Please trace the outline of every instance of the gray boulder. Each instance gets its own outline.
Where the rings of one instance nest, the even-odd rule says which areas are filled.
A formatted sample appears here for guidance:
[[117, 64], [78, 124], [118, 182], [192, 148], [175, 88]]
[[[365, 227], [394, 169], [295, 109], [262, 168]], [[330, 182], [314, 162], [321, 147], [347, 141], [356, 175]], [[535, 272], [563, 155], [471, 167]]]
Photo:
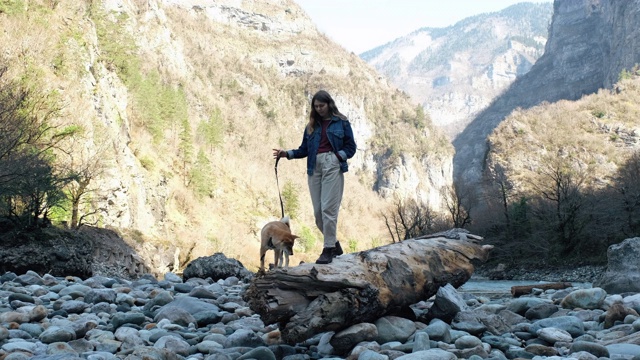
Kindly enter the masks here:
[[246, 269], [240, 261], [228, 258], [222, 253], [215, 253], [214, 255], [206, 257], [201, 257], [194, 260], [188, 264], [183, 273], [183, 278], [185, 281], [191, 278], [198, 278], [205, 279], [210, 278], [214, 281], [227, 279], [228, 278], [234, 276], [245, 281], [249, 280], [253, 277], [253, 273]]
[[599, 287], [605, 290], [609, 294], [617, 294], [629, 292], [640, 292], [640, 236], [633, 238], [629, 238], [620, 243], [609, 246], [607, 253], [608, 261], [607, 269], [600, 279], [594, 282], [594, 287]]

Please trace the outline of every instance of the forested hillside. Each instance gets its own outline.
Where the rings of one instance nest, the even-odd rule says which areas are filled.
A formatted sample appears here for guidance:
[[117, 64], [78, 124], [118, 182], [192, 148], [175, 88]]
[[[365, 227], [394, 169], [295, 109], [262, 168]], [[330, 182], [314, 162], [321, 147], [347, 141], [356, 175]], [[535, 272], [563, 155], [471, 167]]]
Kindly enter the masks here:
[[486, 197], [490, 215], [477, 217], [479, 230], [492, 236], [496, 244], [493, 260], [508, 263], [530, 263], [536, 266], [606, 262], [607, 246], [640, 235], [640, 112], [640, 73], [637, 68], [622, 73], [621, 80], [612, 90], [603, 90], [576, 101], [564, 101], [543, 104], [527, 110], [517, 109], [489, 137], [489, 150], [485, 175]]

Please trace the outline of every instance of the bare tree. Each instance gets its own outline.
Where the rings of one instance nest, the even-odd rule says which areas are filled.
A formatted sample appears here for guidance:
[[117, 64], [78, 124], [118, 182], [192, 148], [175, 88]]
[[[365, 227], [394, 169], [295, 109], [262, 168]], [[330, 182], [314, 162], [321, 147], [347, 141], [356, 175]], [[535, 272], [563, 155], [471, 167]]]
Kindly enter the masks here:
[[629, 157], [625, 163], [619, 170], [615, 178], [614, 187], [620, 199], [625, 217], [626, 222], [624, 231], [626, 235], [637, 235], [640, 231], [640, 152], [638, 149]]
[[[76, 150], [68, 155], [67, 161], [64, 165], [68, 173], [72, 175], [71, 180], [65, 188], [67, 197], [71, 205], [71, 212], [70, 227], [76, 228], [87, 222], [88, 219], [103, 210], [99, 207], [98, 202], [105, 190], [101, 188], [96, 184], [96, 180], [103, 176], [107, 165], [109, 145], [106, 140], [93, 149], [86, 148], [77, 143], [77, 146], [73, 146]], [[86, 139], [74, 137], [71, 143], [82, 142], [86, 142]]]
[[434, 231], [435, 226], [437, 222], [437, 216], [433, 210], [426, 204], [420, 204], [414, 199], [396, 199], [395, 203], [388, 211], [381, 213], [393, 242], [397, 242], [408, 239], [414, 238]]
[[471, 211], [477, 203], [477, 197], [470, 187], [461, 185], [449, 185], [441, 188], [440, 193], [450, 217], [454, 228], [463, 228], [471, 223]]
[[539, 170], [540, 177], [533, 181], [532, 185], [536, 193], [542, 198], [537, 207], [536, 213], [543, 223], [548, 223], [551, 229], [562, 248], [562, 254], [567, 254], [573, 251], [578, 244], [583, 231], [589, 220], [587, 209], [588, 197], [583, 193], [586, 179], [586, 172], [578, 162], [569, 157], [557, 157], [542, 162], [542, 166]]

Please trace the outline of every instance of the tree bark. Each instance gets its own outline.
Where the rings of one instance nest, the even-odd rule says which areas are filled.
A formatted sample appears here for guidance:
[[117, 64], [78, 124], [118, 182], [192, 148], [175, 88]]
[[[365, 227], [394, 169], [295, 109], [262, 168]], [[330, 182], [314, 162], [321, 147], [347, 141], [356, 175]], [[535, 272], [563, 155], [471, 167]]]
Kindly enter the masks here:
[[245, 294], [245, 299], [256, 313], [260, 314], [266, 324], [279, 323], [283, 339], [292, 345], [321, 332], [336, 331], [361, 322], [372, 322], [382, 316], [406, 310], [411, 305], [435, 295], [439, 287], [448, 283], [457, 288], [470, 278], [476, 265], [487, 260], [492, 245], [478, 245], [482, 238], [474, 235], [447, 232], [437, 236], [432, 235], [406, 240], [361, 252], [348, 254], [335, 258], [331, 264], [323, 265], [308, 263], [286, 269], [279, 269], [255, 276]]

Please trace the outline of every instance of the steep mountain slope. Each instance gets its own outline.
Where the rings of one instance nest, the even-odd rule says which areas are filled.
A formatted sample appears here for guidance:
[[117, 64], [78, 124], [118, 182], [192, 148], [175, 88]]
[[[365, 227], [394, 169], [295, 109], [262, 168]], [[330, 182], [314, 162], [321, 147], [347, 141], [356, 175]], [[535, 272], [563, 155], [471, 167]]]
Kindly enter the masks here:
[[[338, 235], [349, 250], [363, 249], [386, 241], [386, 230], [378, 213], [387, 207], [385, 198], [410, 196], [439, 207], [438, 189], [452, 182], [452, 147], [421, 109], [400, 91], [391, 86], [357, 56], [348, 53], [321, 34], [296, 4], [289, 0], [239, 1], [230, 0], [96, 1], [71, 2], [13, 2], [0, 4], [0, 41], [3, 45], [3, 62], [9, 66], [8, 76], [35, 82], [42, 91], [58, 95], [63, 108], [58, 122], [79, 125], [83, 132], [73, 139], [71, 156], [57, 155], [70, 167], [94, 164], [88, 194], [82, 201], [81, 212], [96, 224], [126, 230], [134, 240], [132, 245], [153, 271], [161, 273], [171, 266], [179, 267], [195, 257], [221, 251], [251, 267], [258, 265], [258, 232], [262, 224], [281, 216], [271, 151], [274, 147], [297, 148], [308, 116], [310, 96], [321, 88], [333, 94], [341, 111], [351, 119], [359, 149], [350, 166]], [[307, 191], [304, 161], [280, 161], [279, 180], [286, 202], [285, 212], [292, 216], [294, 232], [304, 236], [293, 262], [317, 257], [322, 242], [313, 222]]]
[[629, 69], [640, 62], [640, 29], [637, 25], [640, 21], [640, 1], [636, 0], [625, 1], [558, 0], [554, 1], [554, 13], [544, 54], [534, 65], [528, 73], [518, 79], [487, 108], [478, 115], [453, 142], [456, 152], [454, 159], [454, 179], [473, 184], [480, 181], [487, 151], [487, 138], [509, 113], [518, 108], [528, 108], [543, 102], [554, 102], [562, 99], [575, 100], [586, 94], [595, 93], [598, 89], [611, 87], [623, 69]]
[[445, 130], [452, 137], [458, 133], [483, 109], [518, 77], [526, 73], [543, 53], [552, 13], [552, 3], [520, 3], [495, 13], [483, 14], [468, 18], [446, 28], [423, 28], [387, 44], [361, 54], [362, 58], [388, 77], [396, 85], [422, 104], [437, 126]]

